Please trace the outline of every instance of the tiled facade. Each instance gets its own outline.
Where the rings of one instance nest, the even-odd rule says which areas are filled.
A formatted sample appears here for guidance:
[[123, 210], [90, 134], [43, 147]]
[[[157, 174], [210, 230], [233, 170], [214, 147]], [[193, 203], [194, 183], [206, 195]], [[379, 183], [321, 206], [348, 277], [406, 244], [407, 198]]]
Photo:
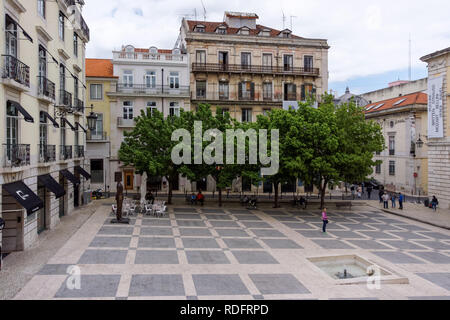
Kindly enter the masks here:
[[[82, 176], [80, 185], [76, 188], [60, 174], [60, 170], [67, 169], [77, 176], [74, 166], [85, 167], [84, 158], [86, 121], [84, 111], [84, 77], [85, 44], [89, 41], [89, 30], [81, 14], [83, 1], [60, 0], [56, 1], [6, 0], [0, 4], [0, 42], [2, 46], [0, 90], [0, 139], [2, 146], [0, 153], [0, 215], [6, 222], [6, 227], [0, 234], [0, 243], [4, 252], [24, 250], [33, 245], [38, 237], [38, 233], [46, 229], [53, 229], [59, 222], [60, 216], [70, 214], [75, 207], [83, 204], [83, 191], [89, 188], [89, 184]], [[30, 214], [5, 190], [5, 185], [21, 181], [43, 201], [44, 208]], [[38, 178], [50, 174], [56, 181], [64, 187], [65, 195], [56, 200], [55, 194], [42, 185]], [[72, 111], [64, 115], [67, 122], [62, 120], [60, 111], [66, 108]]]

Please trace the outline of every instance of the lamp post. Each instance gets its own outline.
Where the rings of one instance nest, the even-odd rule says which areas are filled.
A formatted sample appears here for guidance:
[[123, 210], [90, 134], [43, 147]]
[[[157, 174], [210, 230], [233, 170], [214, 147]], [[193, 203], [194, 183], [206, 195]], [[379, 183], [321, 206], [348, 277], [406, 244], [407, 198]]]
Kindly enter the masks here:
[[419, 138], [416, 142], [416, 145], [419, 147], [417, 148], [422, 148], [424, 144], [424, 143], [421, 138], [421, 136], [419, 133]]
[[90, 131], [94, 131], [96, 129], [96, 125], [98, 117], [98, 115], [92, 111], [94, 107], [92, 103], [90, 107], [87, 107], [91, 109], [91, 110], [90, 114], [86, 117], [87, 119], [88, 127]]

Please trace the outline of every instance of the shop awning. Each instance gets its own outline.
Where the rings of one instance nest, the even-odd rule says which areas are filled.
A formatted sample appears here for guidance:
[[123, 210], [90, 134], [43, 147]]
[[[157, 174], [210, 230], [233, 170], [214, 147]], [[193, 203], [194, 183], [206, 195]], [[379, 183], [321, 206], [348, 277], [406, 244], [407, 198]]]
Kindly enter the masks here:
[[54, 193], [57, 199], [65, 195], [66, 193], [64, 189], [50, 174], [45, 174], [47, 175], [42, 175], [38, 177], [38, 181], [42, 184], [49, 190], [53, 193]]
[[83, 176], [88, 180], [91, 179], [91, 175], [80, 166], [75, 166], [75, 171]]
[[78, 122], [76, 122], [76, 126], [79, 128], [81, 128], [87, 135], [87, 130]]
[[75, 185], [79, 185], [81, 181], [76, 177], [68, 170], [66, 169], [64, 169], [59, 172], [66, 178], [66, 179], [70, 181]]
[[3, 185], [3, 187], [10, 195], [16, 199], [18, 203], [24, 207], [27, 211], [27, 214], [30, 215], [44, 207], [44, 203], [30, 188], [21, 181], [16, 182]]
[[56, 122], [54, 118], [50, 116], [47, 112], [43, 111], [45, 112], [43, 112], [46, 118], [50, 120], [55, 128], [59, 128], [60, 127], [58, 123]]
[[34, 120], [32, 116], [18, 103], [14, 101], [10, 100], [8, 100], [7, 103], [8, 104], [14, 107], [24, 116], [24, 120], [27, 122], [34, 123]]

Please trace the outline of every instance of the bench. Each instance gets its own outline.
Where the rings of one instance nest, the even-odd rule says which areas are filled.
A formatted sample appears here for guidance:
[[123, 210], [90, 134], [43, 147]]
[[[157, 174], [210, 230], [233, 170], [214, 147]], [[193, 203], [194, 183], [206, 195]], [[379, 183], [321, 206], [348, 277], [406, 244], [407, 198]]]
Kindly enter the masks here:
[[336, 207], [339, 208], [343, 207], [347, 207], [351, 208], [352, 207], [352, 203], [351, 201], [347, 201], [345, 202], [340, 202], [336, 203]]

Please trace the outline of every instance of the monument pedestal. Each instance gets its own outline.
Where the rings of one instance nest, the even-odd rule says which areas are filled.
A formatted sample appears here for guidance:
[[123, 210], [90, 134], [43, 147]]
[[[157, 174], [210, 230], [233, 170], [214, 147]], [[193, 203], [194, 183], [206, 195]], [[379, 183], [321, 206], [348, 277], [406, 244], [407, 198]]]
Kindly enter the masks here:
[[126, 218], [122, 218], [121, 220], [116, 219], [112, 219], [111, 222], [111, 224], [128, 224], [130, 223], [130, 219]]

